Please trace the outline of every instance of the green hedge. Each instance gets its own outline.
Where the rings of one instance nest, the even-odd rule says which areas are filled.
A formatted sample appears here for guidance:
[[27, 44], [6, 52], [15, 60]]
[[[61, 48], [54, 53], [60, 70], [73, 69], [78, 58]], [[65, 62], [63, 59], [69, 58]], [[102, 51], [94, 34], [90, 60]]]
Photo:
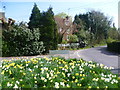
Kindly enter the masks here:
[[120, 42], [110, 42], [112, 43], [107, 43], [107, 49], [110, 51], [115, 52], [120, 54]]

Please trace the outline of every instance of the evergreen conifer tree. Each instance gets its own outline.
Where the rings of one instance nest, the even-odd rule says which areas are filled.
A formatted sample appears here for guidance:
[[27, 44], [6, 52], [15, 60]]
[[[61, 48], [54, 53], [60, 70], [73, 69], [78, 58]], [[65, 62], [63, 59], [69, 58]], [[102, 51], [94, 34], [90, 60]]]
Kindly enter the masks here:
[[41, 32], [40, 30], [41, 34], [41, 41], [45, 42], [44, 43], [45, 48], [46, 46], [46, 53], [48, 53], [50, 49], [57, 49], [58, 40], [57, 36], [58, 38], [57, 32], [58, 34], [57, 30], [56, 25], [54, 18], [54, 14], [51, 7], [48, 7], [50, 8], [46, 11], [48, 12], [44, 12], [42, 13], [41, 22], [41, 28], [40, 26], [41, 30], [40, 28]]
[[39, 9], [36, 4], [35, 2], [33, 9], [32, 8], [32, 13], [29, 19], [30, 20], [28, 24], [28, 28], [32, 30], [34, 29], [32, 28], [39, 28], [40, 24], [40, 20], [41, 14]]

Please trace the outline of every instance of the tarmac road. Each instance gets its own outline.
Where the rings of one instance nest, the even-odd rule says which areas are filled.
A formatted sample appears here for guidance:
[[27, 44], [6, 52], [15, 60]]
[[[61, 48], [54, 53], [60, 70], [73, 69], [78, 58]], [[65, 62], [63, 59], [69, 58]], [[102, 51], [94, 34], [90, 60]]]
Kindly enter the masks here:
[[114, 67], [113, 71], [112, 69], [111, 71], [116, 74], [118, 74], [118, 72], [120, 76], [120, 56], [120, 55], [116, 54], [117, 53], [112, 53], [108, 51], [107, 50], [107, 46], [100, 46], [102, 47], [98, 47], [87, 49], [75, 51], [77, 52], [76, 55], [81, 58], [82, 58], [87, 61], [91, 61], [89, 60], [94, 61], [95, 61], [95, 62], [104, 64], [106, 66], [110, 67]]
[[77, 53], [78, 57], [80, 57], [88, 61], [91, 61], [89, 60], [93, 61], [104, 64], [105, 65], [109, 67], [112, 66], [110, 67], [118, 68], [118, 64], [120, 64], [120, 60], [118, 60], [118, 54], [112, 53], [108, 51], [107, 50], [107, 46], [100, 46], [102, 47], [89, 48], [91, 49], [78, 50]]

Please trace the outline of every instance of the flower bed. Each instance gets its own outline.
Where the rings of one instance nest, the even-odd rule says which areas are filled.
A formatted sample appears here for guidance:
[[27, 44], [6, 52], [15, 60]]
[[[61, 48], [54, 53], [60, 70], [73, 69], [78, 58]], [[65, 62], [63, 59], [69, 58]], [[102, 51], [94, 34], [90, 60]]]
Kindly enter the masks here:
[[2, 77], [2, 88], [43, 88], [117, 88], [118, 86], [118, 76], [110, 72], [110, 69], [102, 64], [98, 64], [94, 62], [90, 61], [85, 61], [81, 59], [66, 59], [58, 57], [54, 57], [52, 58], [36, 58], [28, 60], [29, 59], [15, 60], [4, 60], [2, 63], [2, 68], [1, 66], [2, 72], [1, 71]]

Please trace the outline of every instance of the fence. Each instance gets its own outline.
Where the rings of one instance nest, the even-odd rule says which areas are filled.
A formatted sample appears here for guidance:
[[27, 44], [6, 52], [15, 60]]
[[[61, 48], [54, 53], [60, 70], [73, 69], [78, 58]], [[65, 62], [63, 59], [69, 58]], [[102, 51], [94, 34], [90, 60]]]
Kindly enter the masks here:
[[66, 44], [58, 44], [58, 47], [61, 48], [65, 49], [66, 48], [78, 48], [79, 47], [79, 43], [74, 43], [68, 44], [70, 43]]

